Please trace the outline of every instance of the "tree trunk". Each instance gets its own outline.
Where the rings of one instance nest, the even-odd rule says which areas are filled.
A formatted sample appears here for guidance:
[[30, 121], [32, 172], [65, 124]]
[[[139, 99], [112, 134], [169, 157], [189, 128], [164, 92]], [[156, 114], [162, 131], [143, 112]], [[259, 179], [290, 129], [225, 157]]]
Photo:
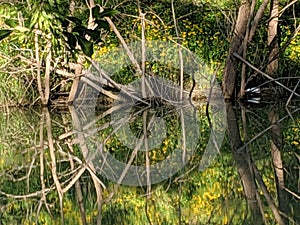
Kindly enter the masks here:
[[278, 36], [278, 26], [279, 6], [279, 0], [271, 0], [271, 4], [270, 8], [271, 8], [269, 24], [268, 25], [268, 37], [269, 57], [269, 63], [267, 67], [267, 72], [270, 76], [275, 77], [277, 76], [278, 68], [279, 45]]
[[263, 224], [263, 218], [261, 214], [259, 205], [257, 199], [257, 187], [255, 181], [254, 173], [253, 173], [251, 160], [250, 156], [245, 148], [238, 150], [243, 144], [241, 139], [238, 125], [232, 104], [228, 101], [226, 104], [227, 126], [228, 134], [231, 147], [234, 158], [237, 165], [238, 172], [243, 186], [244, 192], [250, 212], [251, 222], [255, 222], [255, 224]]
[[225, 100], [231, 99], [234, 91], [235, 85], [236, 75], [237, 77], [238, 60], [233, 55], [233, 53], [237, 53], [240, 54], [242, 50], [241, 45], [243, 41], [247, 28], [248, 21], [250, 18], [250, 5], [251, 1], [249, 0], [243, 0], [240, 7], [239, 8], [236, 24], [232, 38], [230, 43], [228, 56], [226, 62], [226, 63], [223, 80], [222, 83], [223, 92]]
[[[281, 155], [282, 139], [281, 131], [280, 126], [276, 122], [279, 118], [279, 114], [275, 109], [271, 109], [269, 113], [269, 119], [273, 126], [271, 133], [271, 153], [273, 164], [274, 169], [277, 192], [279, 210], [285, 214], [288, 212], [288, 207], [287, 194], [285, 191], [283, 164]], [[279, 8], [279, 0], [272, 0], [270, 7], [270, 18], [268, 26], [268, 36], [269, 58], [269, 63], [267, 67], [267, 73], [273, 77], [277, 77], [278, 71], [279, 59], [278, 61], [279, 53], [278, 26]], [[281, 217], [281, 224], [288, 224], [286, 217]]]
[[[37, 79], [38, 90], [41, 101], [41, 102], [44, 106], [45, 100], [45, 98], [43, 90], [43, 84], [41, 74], [41, 64], [40, 55], [39, 38], [39, 34], [36, 32], [34, 35], [34, 36], [35, 54]], [[39, 28], [39, 27], [38, 23], [36, 23], [34, 28], [38, 30]]]
[[45, 83], [44, 100], [44, 105], [48, 105], [49, 101], [50, 93], [50, 82], [51, 76], [50, 78], [51, 69], [50, 71], [51, 66], [52, 54], [51, 46], [52, 48], [51, 40], [51, 36], [50, 33], [47, 37], [47, 42], [46, 47], [47, 55], [45, 59]]

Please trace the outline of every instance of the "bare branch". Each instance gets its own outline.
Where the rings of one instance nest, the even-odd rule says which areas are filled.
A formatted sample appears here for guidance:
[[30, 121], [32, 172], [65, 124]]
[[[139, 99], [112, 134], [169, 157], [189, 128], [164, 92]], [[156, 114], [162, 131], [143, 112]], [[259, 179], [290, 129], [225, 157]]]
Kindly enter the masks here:
[[[239, 59], [244, 63], [257, 72], [270, 80], [271, 80], [280, 86], [289, 91], [292, 93], [293, 93], [293, 90], [292, 90], [276, 80], [276, 79], [273, 78], [267, 74], [263, 72], [254, 66], [244, 59], [239, 55], [237, 53], [233, 53], [233, 57], [234, 56]], [[299, 98], [300, 96], [298, 93], [294, 92], [294, 95], [298, 96]]]

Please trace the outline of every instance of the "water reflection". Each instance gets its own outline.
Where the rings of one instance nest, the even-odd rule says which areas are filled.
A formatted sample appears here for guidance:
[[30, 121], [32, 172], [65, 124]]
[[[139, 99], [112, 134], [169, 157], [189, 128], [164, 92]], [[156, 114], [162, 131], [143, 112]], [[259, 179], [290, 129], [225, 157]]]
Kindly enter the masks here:
[[[98, 174], [94, 161], [86, 160], [89, 153], [89, 147], [93, 142], [86, 143], [87, 138], [96, 138], [92, 134], [98, 133], [97, 138], [106, 139], [111, 131], [108, 120], [99, 114], [97, 126], [101, 131], [82, 127], [82, 119], [72, 107], [63, 110], [53, 109], [17, 109], [3, 110], [0, 115], [1, 128], [0, 147], [1, 151], [0, 166], [0, 219], [0, 224], [300, 224], [300, 196], [299, 176], [300, 154], [300, 109], [292, 105], [287, 109], [279, 106], [270, 108], [236, 107], [227, 102], [226, 106], [227, 130], [227, 137], [222, 146], [220, 155], [204, 171], [199, 171], [199, 163], [202, 158], [209, 135], [209, 127], [207, 123], [201, 127], [201, 135], [196, 152], [184, 168], [167, 180], [154, 185], [139, 187], [117, 185]], [[111, 136], [106, 146], [112, 154], [126, 161], [129, 155]], [[171, 151], [172, 139], [161, 148], [166, 147], [166, 153], [157, 151], [155, 156], [150, 154], [150, 159], [162, 160]], [[146, 163], [141, 160], [135, 163]]]

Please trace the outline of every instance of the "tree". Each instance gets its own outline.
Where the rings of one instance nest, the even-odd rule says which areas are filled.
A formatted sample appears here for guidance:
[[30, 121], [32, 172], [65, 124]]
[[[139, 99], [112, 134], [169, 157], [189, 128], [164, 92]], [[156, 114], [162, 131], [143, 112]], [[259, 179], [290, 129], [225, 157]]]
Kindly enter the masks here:
[[[4, 20], [11, 29], [6, 29], [0, 30], [0, 40], [9, 37], [16, 40], [25, 42], [29, 48], [34, 50], [35, 56], [29, 59], [28, 58], [22, 59], [24, 63], [34, 68], [34, 76], [36, 80], [40, 100], [42, 105], [48, 105], [51, 92], [51, 85], [58, 86], [64, 82], [60, 79], [59, 84], [54, 83], [57, 76], [62, 76], [66, 79], [74, 78], [73, 86], [69, 98], [71, 102], [74, 94], [74, 87], [81, 74], [85, 56], [92, 57], [94, 46], [101, 42], [101, 35], [110, 28], [106, 20], [119, 12], [113, 9], [102, 9], [91, 0], [87, 5], [81, 3], [81, 1], [49, 0], [32, 0], [24, 2], [14, 2], [11, 6], [12, 16], [19, 14], [19, 21], [16, 22], [11, 18]], [[70, 73], [74, 69], [74, 74]]]

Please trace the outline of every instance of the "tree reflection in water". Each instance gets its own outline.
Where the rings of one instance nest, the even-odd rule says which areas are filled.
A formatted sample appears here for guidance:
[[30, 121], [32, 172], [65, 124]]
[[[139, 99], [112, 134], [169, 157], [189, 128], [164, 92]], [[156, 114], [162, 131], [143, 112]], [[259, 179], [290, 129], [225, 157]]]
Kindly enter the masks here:
[[[98, 175], [93, 164], [85, 159], [89, 146], [85, 139], [95, 131], [81, 126], [78, 116], [71, 108], [65, 111], [44, 109], [3, 111], [0, 116], [1, 122], [0, 199], [0, 212], [1, 224], [200, 224], [300, 224], [299, 212], [300, 190], [299, 183], [300, 145], [299, 108], [291, 105], [288, 112], [279, 107], [268, 109], [237, 107], [226, 103], [228, 137], [222, 146], [220, 156], [204, 171], [197, 171], [209, 132], [208, 126], [203, 125], [197, 151], [187, 166], [168, 180], [151, 186], [150, 190], [145, 187], [131, 187], [115, 184]], [[113, 154], [123, 154], [124, 160], [128, 155], [111, 136], [106, 144]], [[105, 138], [111, 132], [108, 121], [100, 114], [98, 124]], [[169, 138], [161, 147], [171, 153], [172, 138]], [[150, 156], [151, 160], [159, 160], [166, 155], [158, 151]]]

